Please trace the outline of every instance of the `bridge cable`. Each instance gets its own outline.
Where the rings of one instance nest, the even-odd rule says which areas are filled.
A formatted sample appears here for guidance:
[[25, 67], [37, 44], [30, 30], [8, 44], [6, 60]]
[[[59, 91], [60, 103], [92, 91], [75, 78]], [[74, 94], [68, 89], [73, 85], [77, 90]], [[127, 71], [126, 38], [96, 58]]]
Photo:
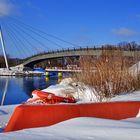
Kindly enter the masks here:
[[[15, 39], [16, 43], [19, 43], [19, 46], [22, 46], [20, 47], [22, 50], [24, 54], [27, 54], [27, 52], [28, 52], [29, 55], [30, 57], [30, 54], [29, 51], [26, 52], [24, 48], [27, 48], [25, 47], [25, 43], [17, 35], [13, 33], [13, 31], [6, 25], [6, 27], [10, 32], [13, 37]], [[23, 47], [22, 47], [23, 46]]]
[[80, 47], [80, 46], [75, 44], [62, 39], [54, 35], [50, 34], [47, 33], [41, 30], [31, 26], [32, 25], [28, 25], [21, 21], [15, 18], [7, 16], [9, 17], [9, 18], [13, 20], [18, 22], [19, 23], [20, 23], [25, 26], [29, 28], [28, 29], [32, 30], [33, 31], [37, 31], [41, 33], [56, 39], [62, 42], [64, 42], [68, 44], [76, 47]]
[[21, 31], [25, 34], [29, 36], [31, 38], [37, 42], [41, 45], [46, 47], [46, 45], [32, 36], [28, 33], [26, 33], [21, 27], [20, 30]]
[[12, 46], [14, 44], [15, 47], [17, 48], [15, 49], [18, 55], [19, 52], [21, 56], [22, 55], [24, 54], [20, 52], [22, 51], [17, 47], [17, 45], [14, 41], [13, 37], [9, 31], [8, 31], [6, 27], [5, 29], [5, 24], [4, 26], [3, 24], [4, 30], [7, 34], [7, 36], [8, 36], [10, 40], [11, 40], [13, 41], [9, 43], [13, 44], [9, 46]]
[[[3, 25], [4, 29], [7, 34], [7, 35], [12, 41], [9, 42], [13, 42], [16, 48], [16, 52], [17, 50], [21, 55], [22, 57], [24, 51], [24, 55], [25, 57], [25, 53], [24, 50], [20, 50], [23, 48], [19, 49], [19, 47], [17, 45], [16, 40], [17, 40], [15, 36], [13, 36], [12, 32], [7, 30], [10, 30], [6, 27], [5, 26], [7, 25]], [[13, 45], [12, 44], [12, 46], [13, 46]], [[22, 51], [22, 52], [21, 53], [21, 51]]]
[[19, 32], [15, 26], [11, 26], [14, 30], [17, 34], [18, 32], [18, 35], [22, 37], [27, 44], [28, 42], [29, 47], [33, 47], [37, 52], [40, 52], [38, 48], [33, 45], [23, 34], [22, 35], [20, 31], [22, 30], [19, 30]]
[[[55, 41], [50, 40], [47, 38], [43, 36], [37, 32], [25, 26], [24, 25], [24, 30], [26, 28], [26, 30], [28, 30], [29, 32], [29, 30], [36, 35], [46, 40], [52, 44], [60, 48], [64, 48], [62, 46], [57, 43], [53, 42]], [[12, 23], [12, 24], [16, 24], [15, 25], [20, 27], [21, 29], [21, 26], [19, 26], [19, 23], [14, 23], [16, 22]], [[22, 27], [23, 27], [23, 26], [22, 25]], [[23, 29], [22, 28], [22, 30], [23, 30]], [[25, 32], [26, 31], [24, 31], [24, 32]]]
[[[4, 27], [4, 30], [6, 34], [7, 32], [7, 36], [10, 40], [11, 38], [14, 44], [15, 44], [16, 52], [18, 48], [18, 52], [20, 52], [22, 55], [24, 51], [24, 56], [26, 53], [22, 47], [20, 50], [23, 49], [22, 50], [22, 54], [21, 51], [19, 51], [19, 49], [17, 45], [15, 42], [16, 42], [18, 38], [14, 36], [14, 35], [10, 29], [9, 31], [9, 27], [5, 24], [4, 25], [4, 21], [2, 19], [1, 22], [2, 27]], [[8, 51], [6, 47], [6, 49], [8, 53], [9, 52], [9, 48]], [[7, 44], [8, 41], [4, 42]], [[18, 45], [21, 46], [21, 45], [22, 44]], [[13, 38], [14, 39], [12, 39], [12, 38]], [[11, 43], [11, 42], [10, 41], [10, 43]], [[17, 53], [17, 54], [18, 54], [19, 53]]]
[[[8, 29], [11, 32], [12, 36], [14, 36], [15, 40], [18, 41], [20, 43], [19, 46], [21, 46], [20, 48], [24, 51], [24, 53], [26, 53], [27, 54], [25, 50], [25, 43], [19, 38], [19, 36], [17, 37], [17, 34], [14, 33], [13, 29], [11, 29], [9, 26], [5, 24], [5, 25]], [[28, 49], [28, 47], [26, 48], [26, 50], [28, 49], [28, 51], [27, 52], [29, 53], [29, 51], [32, 52], [30, 49]], [[23, 47], [22, 46], [23, 46]]]

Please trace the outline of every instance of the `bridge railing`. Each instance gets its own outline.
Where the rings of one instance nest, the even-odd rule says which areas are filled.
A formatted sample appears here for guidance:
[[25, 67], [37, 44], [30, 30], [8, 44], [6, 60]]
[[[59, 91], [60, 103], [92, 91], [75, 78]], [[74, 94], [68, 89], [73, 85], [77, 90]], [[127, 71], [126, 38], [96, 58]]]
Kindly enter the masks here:
[[31, 58], [42, 55], [53, 54], [61, 53], [66, 52], [66, 53], [75, 51], [79, 52], [77, 51], [89, 51], [89, 53], [92, 49], [93, 51], [96, 50], [102, 50], [100, 51], [109, 50], [114, 50], [129, 51], [131, 54], [131, 52], [135, 52], [139, 51], [140, 53], [140, 48], [131, 48], [133, 47], [128, 48], [124, 48], [117, 46], [111, 47], [113, 46], [108, 46], [104, 45], [106, 46], [94, 46], [90, 47], [86, 46], [87, 47], [72, 48], [70, 50], [70, 48], [59, 50], [55, 50], [54, 52], [54, 50], [46, 52], [46, 51], [38, 53], [39, 54], [35, 54], [25, 59], [23, 59], [23, 63], [24, 62], [30, 59]]
[[130, 48], [132, 47], [128, 48], [124, 48], [116, 46], [112, 47], [106, 47], [105, 45], [103, 46], [94, 46], [90, 47], [86, 46], [86, 47], [72, 48], [68, 48], [64, 49], [64, 48], [60, 50], [56, 50], [48, 51], [46, 53], [46, 51], [38, 53], [39, 54], [35, 54], [31, 56], [26, 58], [25, 60], [26, 60], [33, 57], [45, 54], [51, 54], [64, 52], [75, 51], [83, 51], [81, 50], [85, 51], [88, 50], [86, 51], [91, 50], [119, 50], [117, 49], [124, 51], [140, 51], [140, 48]]
[[64, 52], [75, 51], [80, 51], [84, 50], [82, 51], [89, 50], [99, 50], [102, 48], [98, 48], [94, 46], [95, 47], [87, 47], [89, 46], [82, 48], [83, 47], [77, 48], [70, 48], [72, 49], [69, 48], [60, 50], [56, 50], [48, 51], [46, 53], [46, 51], [38, 53], [39, 54], [35, 54], [29, 57], [28, 57], [22, 61], [24, 61], [27, 60], [33, 57], [40, 56], [38, 55], [51, 54]]

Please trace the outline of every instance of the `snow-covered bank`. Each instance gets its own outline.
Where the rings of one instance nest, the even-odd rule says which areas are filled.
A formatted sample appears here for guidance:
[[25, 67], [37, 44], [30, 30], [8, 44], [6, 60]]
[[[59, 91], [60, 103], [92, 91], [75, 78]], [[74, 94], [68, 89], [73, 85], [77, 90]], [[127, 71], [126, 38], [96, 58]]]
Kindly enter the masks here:
[[[27, 140], [60, 140], [70, 139], [73, 140], [77, 140], [81, 139], [82, 140], [89, 139], [94, 140], [92, 139], [101, 140], [121, 140], [119, 139], [128, 140], [139, 140], [140, 136], [139, 129], [140, 131], [140, 113], [139, 113], [136, 118], [132, 118], [125, 120], [121, 120], [119, 121], [103, 119], [83, 117], [79, 118], [77, 118], [62, 122], [58, 124], [47, 127], [46, 127], [27, 129], [22, 130], [8, 133], [0, 133], [0, 140], [16, 140], [14, 139], [22, 140], [26, 139]], [[59, 84], [51, 86], [46, 89], [42, 90], [45, 91], [51, 92], [53, 93], [60, 96], [67, 96], [67, 94], [71, 94], [72, 95], [76, 98], [78, 102], [76, 103], [94, 102], [98, 102], [98, 97], [95, 93], [94, 89], [93, 89], [82, 84], [73, 83], [70, 79], [65, 79]], [[1, 106], [0, 109], [0, 124], [1, 128], [4, 128], [8, 122], [12, 114], [14, 109], [17, 105], [14, 105], [10, 106]], [[111, 98], [110, 101], [140, 101], [140, 91], [135, 92], [123, 95], [121, 95]]]
[[140, 91], [137, 91], [129, 93], [126, 94], [118, 95], [110, 99], [110, 101], [140, 101]]
[[8, 70], [5, 68], [0, 68], [0, 76], [40, 76], [45, 75], [44, 72], [34, 71], [24, 71], [16, 69], [12, 69]]
[[137, 118], [137, 123], [135, 122], [135, 118], [130, 121], [128, 120], [117, 121], [104, 119], [81, 117], [82, 118], [77, 118], [65, 121], [55, 125], [48, 127], [37, 128], [21, 130], [19, 131], [7, 133], [1, 133], [0, 136], [0, 140], [17, 140], [15, 139], [22, 140], [70, 140], [94, 140], [92, 139], [101, 140], [139, 140], [140, 136], [139, 129], [140, 131], [140, 118]]

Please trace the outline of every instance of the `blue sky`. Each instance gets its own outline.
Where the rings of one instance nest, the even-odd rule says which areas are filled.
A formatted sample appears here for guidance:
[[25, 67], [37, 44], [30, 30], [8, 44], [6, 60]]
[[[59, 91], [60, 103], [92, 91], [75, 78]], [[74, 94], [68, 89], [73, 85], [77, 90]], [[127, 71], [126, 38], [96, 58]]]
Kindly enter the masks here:
[[[5, 2], [5, 7], [4, 9], [0, 1], [0, 12], [4, 14], [0, 18], [8, 22], [7, 15], [18, 19], [29, 25], [30, 25], [46, 32], [59, 37], [67, 41], [71, 42], [80, 46], [85, 46], [89, 45], [89, 46], [105, 44], [116, 44], [123, 41], [129, 41], [127, 42], [135, 41], [140, 44], [140, 0], [22, 0], [0, 0]], [[57, 49], [57, 47], [54, 48]], [[43, 42], [46, 43], [48, 42]]]

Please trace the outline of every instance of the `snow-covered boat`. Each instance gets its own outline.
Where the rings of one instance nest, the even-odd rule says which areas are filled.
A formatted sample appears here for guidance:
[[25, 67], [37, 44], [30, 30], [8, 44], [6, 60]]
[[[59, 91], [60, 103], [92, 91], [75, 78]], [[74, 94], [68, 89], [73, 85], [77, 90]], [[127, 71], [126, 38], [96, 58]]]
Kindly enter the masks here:
[[32, 93], [33, 98], [31, 98], [26, 102], [24, 103], [27, 104], [50, 104], [65, 103], [75, 103], [76, 101], [74, 97], [72, 96], [66, 97], [58, 96], [54, 94], [49, 92], [45, 92], [40, 90], [34, 90]]
[[115, 102], [93, 103], [73, 104], [63, 104], [43, 105], [21, 105], [17, 107], [16, 108], [8, 124], [5, 129], [5, 132], [20, 130], [22, 129], [29, 128], [39, 127], [48, 126], [67, 120], [72, 118], [83, 117], [92, 117], [108, 119], [118, 120], [130, 118], [135, 117], [139, 117], [140, 115], [140, 101], [128, 101], [124, 102]]

